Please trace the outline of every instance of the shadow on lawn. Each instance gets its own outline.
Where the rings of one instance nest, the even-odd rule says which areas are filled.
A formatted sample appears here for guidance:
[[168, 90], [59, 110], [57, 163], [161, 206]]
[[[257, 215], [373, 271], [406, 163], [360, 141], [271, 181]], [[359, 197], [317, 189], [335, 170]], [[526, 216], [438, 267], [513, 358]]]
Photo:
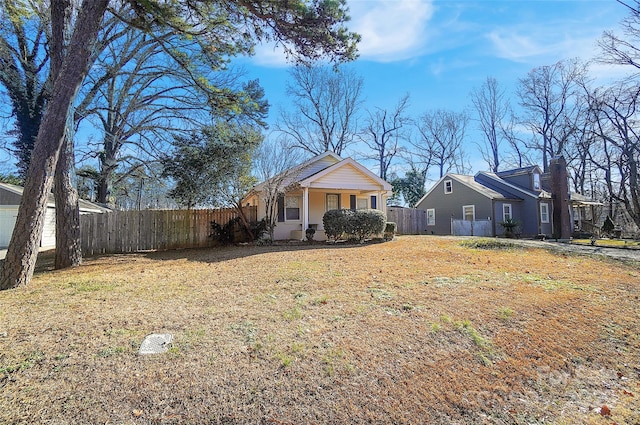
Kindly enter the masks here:
[[[138, 253], [149, 259], [158, 260], [172, 260], [185, 259], [189, 261], [193, 261], [207, 263], [212, 263], [268, 253], [279, 252], [318, 250], [339, 250], [347, 248], [358, 248], [380, 243], [384, 243], [384, 241], [373, 240], [362, 243], [332, 243], [316, 242], [312, 243], [302, 242], [290, 242], [292, 243], [281, 242], [270, 245], [259, 246], [254, 244], [240, 245], [230, 245], [205, 248], [190, 248], [162, 251], [158, 251]], [[115, 254], [118, 255], [127, 255], [125, 254]]]
[[[372, 240], [364, 243], [351, 243], [347, 242], [333, 243], [328, 243], [316, 241], [312, 243], [302, 242], [278, 242], [272, 245], [259, 246], [254, 244], [238, 245], [226, 245], [203, 248], [186, 248], [158, 251], [141, 251], [125, 253], [102, 254], [84, 257], [82, 261], [90, 261], [111, 258], [120, 260], [137, 257], [147, 258], [153, 260], [174, 260], [185, 259], [189, 261], [208, 263], [212, 263], [274, 252], [280, 252], [310, 250], [338, 250], [348, 248], [357, 248], [387, 242], [383, 240]], [[35, 269], [36, 274], [54, 271], [55, 249], [39, 252]]]

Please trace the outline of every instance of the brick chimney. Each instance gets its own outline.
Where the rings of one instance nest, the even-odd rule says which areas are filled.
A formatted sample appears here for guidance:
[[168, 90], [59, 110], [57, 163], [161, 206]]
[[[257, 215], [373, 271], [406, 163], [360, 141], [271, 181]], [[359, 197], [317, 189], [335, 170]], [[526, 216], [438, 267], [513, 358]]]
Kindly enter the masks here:
[[549, 168], [551, 177], [551, 191], [553, 203], [553, 226], [554, 236], [560, 239], [569, 239], [572, 234], [572, 229], [570, 211], [568, 178], [566, 162], [563, 156], [557, 156], [552, 158], [549, 164]]

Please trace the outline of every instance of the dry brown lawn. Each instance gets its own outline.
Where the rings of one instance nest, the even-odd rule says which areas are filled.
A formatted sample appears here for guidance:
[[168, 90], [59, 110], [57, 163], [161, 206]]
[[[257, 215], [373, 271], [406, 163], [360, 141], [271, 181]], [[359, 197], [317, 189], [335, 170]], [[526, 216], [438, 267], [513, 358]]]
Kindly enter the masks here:
[[[30, 286], [0, 293], [0, 423], [107, 424], [621, 424], [640, 424], [640, 271], [636, 265], [581, 256], [568, 256], [531, 248], [479, 249], [449, 237], [400, 237], [390, 242], [360, 246], [251, 246], [112, 256], [86, 260], [84, 265], [72, 270], [39, 272]], [[156, 332], [172, 332], [175, 341], [168, 353], [144, 356], [136, 354], [144, 335]]]

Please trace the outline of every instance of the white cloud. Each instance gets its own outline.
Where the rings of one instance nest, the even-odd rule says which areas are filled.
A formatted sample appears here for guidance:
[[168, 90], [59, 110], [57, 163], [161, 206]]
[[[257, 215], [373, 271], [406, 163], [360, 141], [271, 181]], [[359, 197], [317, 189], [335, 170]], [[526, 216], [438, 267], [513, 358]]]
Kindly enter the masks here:
[[426, 41], [426, 27], [434, 11], [431, 1], [421, 0], [348, 0], [352, 20], [349, 25], [350, 29], [360, 34], [362, 38], [359, 48], [360, 56], [364, 59], [385, 62], [407, 59], [422, 54], [422, 47]]
[[254, 56], [252, 56], [252, 61], [255, 65], [270, 67], [286, 67], [292, 65], [287, 59], [283, 49], [281, 46], [277, 46], [273, 43], [264, 43], [256, 46]]
[[531, 35], [521, 35], [512, 30], [495, 30], [486, 35], [488, 40], [492, 43], [496, 56], [506, 59], [520, 62], [525, 61], [530, 58], [539, 56], [544, 53], [549, 51], [550, 45], [541, 45], [539, 41]]
[[538, 22], [497, 28], [487, 33], [486, 37], [489, 41], [496, 56], [505, 59], [525, 63], [534, 62], [538, 64], [545, 64], [562, 59], [578, 57], [585, 61], [590, 60], [598, 53], [597, 41], [606, 27], [599, 27], [595, 25], [585, 25], [576, 21], [564, 20], [565, 21], [548, 22], [543, 25]]

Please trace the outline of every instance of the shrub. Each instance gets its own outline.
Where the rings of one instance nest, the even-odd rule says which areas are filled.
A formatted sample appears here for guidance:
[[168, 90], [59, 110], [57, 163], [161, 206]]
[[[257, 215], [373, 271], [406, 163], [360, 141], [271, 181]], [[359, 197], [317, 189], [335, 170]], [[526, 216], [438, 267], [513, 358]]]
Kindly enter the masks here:
[[308, 227], [305, 232], [307, 241], [311, 242], [313, 241], [316, 230], [314, 228]]
[[344, 216], [346, 212], [351, 210], [334, 209], [336, 210], [330, 210], [325, 213], [323, 217], [323, 225], [325, 233], [327, 238], [336, 240], [341, 236], [345, 229], [344, 222]]
[[210, 232], [209, 237], [224, 245], [233, 243], [235, 240], [235, 236], [236, 228], [240, 226], [241, 219], [238, 217], [230, 220], [225, 224], [223, 226], [215, 221], [210, 222]]
[[254, 222], [250, 224], [251, 229], [254, 236], [254, 240], [258, 241], [259, 240], [264, 239], [265, 235], [269, 236], [268, 235], [268, 226], [267, 222], [264, 218], [258, 222]]
[[384, 239], [389, 240], [393, 239], [394, 235], [396, 234], [397, 228], [397, 224], [394, 222], [386, 222], [384, 233]]
[[504, 232], [504, 236], [508, 238], [513, 238], [515, 235], [515, 229], [519, 226], [519, 222], [518, 221], [511, 218], [499, 223], [505, 230]]
[[386, 217], [383, 211], [369, 209], [358, 210], [342, 209], [340, 210], [333, 210], [326, 212], [323, 218], [323, 222], [325, 233], [328, 238], [336, 239], [344, 234], [348, 237], [361, 241], [375, 234], [382, 233], [385, 228]]

